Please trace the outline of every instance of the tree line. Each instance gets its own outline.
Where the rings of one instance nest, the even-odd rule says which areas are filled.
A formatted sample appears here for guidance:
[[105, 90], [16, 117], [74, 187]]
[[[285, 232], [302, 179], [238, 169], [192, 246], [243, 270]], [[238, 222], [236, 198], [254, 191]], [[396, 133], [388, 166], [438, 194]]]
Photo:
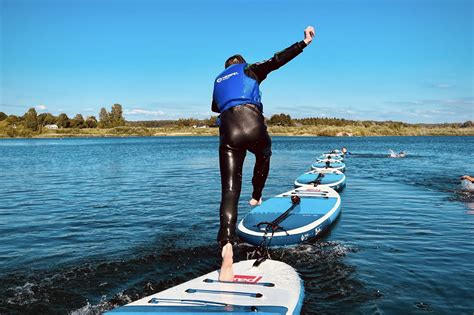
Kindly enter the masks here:
[[424, 124], [420, 123], [416, 124], [412, 124], [396, 121], [384, 121], [362, 120], [349, 120], [342, 118], [316, 117], [302, 118], [293, 119], [289, 114], [281, 113], [270, 116], [272, 117], [266, 120], [268, 125], [277, 126], [336, 126], [341, 127], [350, 125], [353, 126], [369, 127], [376, 126], [385, 126], [394, 129], [399, 129], [411, 126], [432, 128], [437, 127], [464, 128], [470, 128], [474, 127], [474, 123], [471, 121], [467, 121], [463, 123], [453, 123], [431, 124]]
[[[8, 115], [0, 111], [0, 127], [7, 128], [15, 128], [19, 126], [33, 132], [41, 132], [44, 127], [50, 125], [57, 125], [58, 128], [111, 128], [123, 126], [155, 128], [160, 127], [217, 127], [218, 121], [218, 116], [212, 116], [207, 119], [183, 118], [176, 120], [127, 121], [123, 118], [123, 110], [121, 104], [114, 104], [109, 111], [102, 107], [99, 113], [99, 119], [92, 115], [84, 118], [82, 114], [76, 114], [73, 118], [69, 118], [66, 113], [62, 113], [57, 116], [47, 113], [38, 114], [35, 108], [30, 108], [23, 116]], [[426, 124], [410, 124], [402, 122], [392, 121], [373, 121], [367, 120], [363, 121], [349, 120], [342, 118], [315, 117], [303, 118], [293, 118], [288, 114], [281, 113], [272, 115], [270, 118], [265, 118], [266, 122], [269, 126], [336, 126], [340, 127], [347, 126], [358, 126], [368, 128], [374, 126], [383, 126], [398, 130], [410, 126], [415, 126], [431, 128], [438, 127], [465, 128], [470, 128], [474, 127], [474, 123], [469, 121], [462, 123]]]
[[64, 112], [56, 116], [49, 113], [44, 113], [38, 114], [35, 108], [30, 108], [23, 116], [8, 115], [3, 112], [0, 112], [0, 121], [4, 121], [6, 125], [14, 128], [20, 126], [34, 132], [41, 131], [43, 127], [55, 125], [59, 128], [111, 128], [125, 125], [125, 121], [123, 114], [122, 106], [119, 104], [114, 104], [111, 108], [110, 112], [103, 108], [102, 107], [99, 113], [99, 120], [93, 115], [84, 118], [82, 114], [76, 114], [73, 118], [69, 118]]

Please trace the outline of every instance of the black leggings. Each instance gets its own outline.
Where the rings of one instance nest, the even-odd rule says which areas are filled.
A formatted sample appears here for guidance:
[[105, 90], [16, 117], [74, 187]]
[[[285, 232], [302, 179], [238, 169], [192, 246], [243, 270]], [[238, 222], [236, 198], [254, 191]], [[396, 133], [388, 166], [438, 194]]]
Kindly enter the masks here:
[[223, 112], [220, 117], [220, 141], [219, 152], [222, 193], [220, 209], [220, 229], [218, 235], [218, 242], [222, 246], [229, 242], [236, 243], [236, 237], [235, 232], [236, 226], [238, 202], [240, 195], [242, 183], [242, 169], [247, 150], [255, 154], [256, 160], [252, 179], [253, 189], [252, 198], [259, 200], [261, 196], [269, 171], [271, 153], [271, 140], [268, 134], [262, 113], [253, 105], [240, 105], [229, 109]]

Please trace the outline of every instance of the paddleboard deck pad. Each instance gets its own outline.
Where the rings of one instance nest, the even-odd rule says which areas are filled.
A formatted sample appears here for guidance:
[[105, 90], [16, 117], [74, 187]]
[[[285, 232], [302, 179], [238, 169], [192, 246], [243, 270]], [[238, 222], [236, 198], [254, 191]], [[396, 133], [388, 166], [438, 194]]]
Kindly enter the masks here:
[[339, 161], [343, 161], [344, 159], [344, 157], [340, 155], [336, 154], [323, 154], [317, 159], [320, 160], [331, 159]]
[[[243, 241], [256, 246], [260, 245], [264, 237], [272, 237], [267, 241], [267, 246], [281, 246], [298, 244], [317, 237], [329, 229], [331, 225], [337, 218], [341, 209], [341, 200], [339, 194], [334, 190], [326, 186], [314, 187], [310, 185], [297, 188], [264, 201], [261, 205], [256, 207], [249, 212], [238, 225], [238, 235]], [[270, 223], [278, 221], [278, 228], [269, 231], [267, 223]], [[292, 201], [292, 196], [299, 196], [299, 202], [296, 206]], [[287, 216], [280, 222], [279, 218], [287, 213]], [[292, 208], [288, 214], [287, 211]]]
[[328, 158], [318, 158], [316, 162], [320, 162], [324, 163], [327, 162], [334, 163], [338, 163], [342, 162], [342, 161], [338, 159]]
[[343, 190], [346, 184], [346, 176], [342, 172], [338, 170], [328, 169], [323, 169], [319, 170], [315, 170], [307, 172], [301, 175], [296, 179], [294, 183], [295, 187], [299, 187], [310, 184], [314, 186], [315, 180], [321, 182], [315, 187], [321, 187], [321, 185], [327, 186], [339, 192]]
[[253, 267], [254, 260], [247, 260], [233, 264], [234, 276], [234, 282], [222, 282], [218, 281], [219, 272], [215, 271], [155, 294], [146, 297], [105, 313], [111, 315], [160, 314], [287, 314], [299, 314], [301, 309], [304, 296], [303, 282], [294, 268], [282, 262], [271, 260], [265, 260], [257, 267]]
[[330, 168], [344, 172], [345, 170], [345, 163], [344, 163], [337, 161], [330, 161], [329, 166], [328, 166], [326, 162], [319, 162], [317, 161], [311, 165], [311, 168], [314, 170], [318, 170]]

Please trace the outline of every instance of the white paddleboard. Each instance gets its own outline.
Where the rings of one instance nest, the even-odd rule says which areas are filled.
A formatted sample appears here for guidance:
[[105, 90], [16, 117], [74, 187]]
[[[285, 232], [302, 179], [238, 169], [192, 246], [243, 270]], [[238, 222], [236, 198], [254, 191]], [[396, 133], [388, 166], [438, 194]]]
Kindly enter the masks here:
[[253, 267], [254, 260], [247, 260], [233, 264], [234, 272], [234, 282], [218, 282], [219, 273], [215, 271], [163, 291], [146, 297], [113, 310], [106, 313], [112, 315], [152, 314], [156, 313], [187, 314], [294, 314], [300, 313], [304, 296], [303, 282], [294, 268], [282, 262], [271, 260], [265, 260], [257, 267]]

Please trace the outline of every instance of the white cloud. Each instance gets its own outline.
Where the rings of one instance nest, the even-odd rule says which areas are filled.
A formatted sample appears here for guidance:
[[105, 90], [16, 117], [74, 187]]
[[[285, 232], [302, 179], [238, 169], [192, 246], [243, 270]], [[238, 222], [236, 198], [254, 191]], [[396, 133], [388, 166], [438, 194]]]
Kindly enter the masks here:
[[130, 115], [137, 115], [152, 116], [156, 117], [165, 115], [165, 113], [163, 111], [159, 110], [154, 111], [152, 110], [148, 110], [136, 108], [128, 110], [125, 110], [125, 114]]
[[332, 117], [359, 120], [373, 120], [384, 121], [388, 120], [401, 121], [412, 123], [433, 123], [456, 122], [463, 122], [469, 120], [474, 120], [474, 97], [454, 97], [456, 98], [434, 99], [416, 99], [400, 101], [387, 101], [377, 104], [373, 104], [362, 107], [353, 106], [305, 105], [300, 105], [292, 107], [288, 106], [283, 106], [275, 108], [266, 112], [266, 116], [269, 117], [273, 114], [282, 112], [290, 114], [293, 118], [316, 117]]
[[34, 109], [38, 110], [43, 111], [47, 109], [48, 108], [44, 105], [39, 105], [34, 107], [36, 108]]
[[468, 109], [474, 105], [474, 97], [458, 97], [460, 98], [442, 99], [429, 99], [419, 100], [397, 101], [387, 101], [384, 103], [391, 105], [401, 105], [408, 106], [413, 105], [444, 106], [450, 106], [463, 107]]
[[356, 114], [356, 112], [352, 110], [346, 109], [340, 109], [339, 113], [340, 112], [341, 113], [350, 114], [348, 115]]

